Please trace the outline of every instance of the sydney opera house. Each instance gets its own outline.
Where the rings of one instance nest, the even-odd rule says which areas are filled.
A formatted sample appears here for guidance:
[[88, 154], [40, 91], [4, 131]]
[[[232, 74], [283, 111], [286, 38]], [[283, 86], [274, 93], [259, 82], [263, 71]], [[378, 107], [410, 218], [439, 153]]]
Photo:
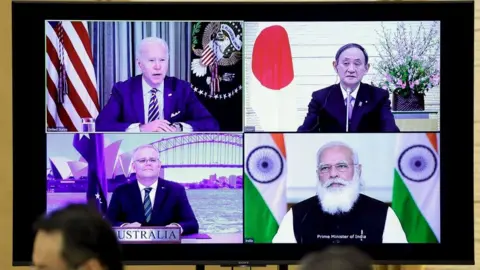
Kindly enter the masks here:
[[[243, 139], [241, 135], [229, 134], [191, 134], [164, 138], [150, 143], [154, 145], [159, 149], [162, 166], [160, 177], [164, 177], [165, 168], [243, 168]], [[87, 187], [88, 164], [82, 156], [76, 160], [62, 156], [49, 156], [48, 161], [48, 168], [46, 173], [47, 181], [47, 192], [78, 192], [85, 191]], [[134, 147], [130, 147], [129, 151], [124, 151], [125, 146], [121, 147], [123, 140], [116, 140], [111, 143], [107, 143], [109, 134], [105, 134], [104, 156], [106, 177], [108, 181], [108, 190], [113, 190], [117, 186], [135, 177], [132, 171], [132, 162]], [[186, 188], [240, 188], [244, 185], [242, 175], [232, 175], [218, 176], [213, 174], [203, 179], [192, 179], [193, 184], [185, 184]]]

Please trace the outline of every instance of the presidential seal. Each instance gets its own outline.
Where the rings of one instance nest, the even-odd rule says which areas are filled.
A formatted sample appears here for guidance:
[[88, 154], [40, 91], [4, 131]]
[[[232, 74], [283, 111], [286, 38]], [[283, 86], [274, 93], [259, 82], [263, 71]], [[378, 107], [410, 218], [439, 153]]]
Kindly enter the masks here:
[[192, 88], [199, 96], [209, 99], [221, 100], [228, 99], [236, 94], [241, 92], [243, 79], [242, 52], [243, 43], [242, 38], [243, 26], [241, 22], [198, 22], [192, 24], [192, 46], [191, 79]]

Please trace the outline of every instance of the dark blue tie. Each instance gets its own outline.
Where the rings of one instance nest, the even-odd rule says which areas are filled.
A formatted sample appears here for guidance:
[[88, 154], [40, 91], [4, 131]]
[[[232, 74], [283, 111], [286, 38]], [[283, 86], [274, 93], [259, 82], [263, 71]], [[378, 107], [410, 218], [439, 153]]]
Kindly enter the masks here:
[[155, 89], [150, 90], [151, 94], [151, 97], [149, 105], [148, 118], [148, 122], [151, 122], [159, 119], [160, 112], [159, 110], [159, 106], [156, 94], [158, 90], [154, 88]]
[[144, 201], [143, 206], [144, 204], [144, 210], [145, 214], [146, 222], [149, 222], [151, 218], [152, 210], [152, 205], [149, 194], [151, 192], [152, 188], [150, 187], [144, 189], [145, 193]]

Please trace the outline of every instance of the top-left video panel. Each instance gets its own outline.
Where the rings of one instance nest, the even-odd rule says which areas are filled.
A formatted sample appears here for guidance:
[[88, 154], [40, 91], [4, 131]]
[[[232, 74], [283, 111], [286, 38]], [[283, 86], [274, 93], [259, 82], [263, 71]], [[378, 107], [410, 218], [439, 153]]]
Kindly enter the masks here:
[[45, 21], [46, 82], [46, 132], [165, 132], [243, 132], [243, 22], [198, 21], [192, 22], [146, 21]]

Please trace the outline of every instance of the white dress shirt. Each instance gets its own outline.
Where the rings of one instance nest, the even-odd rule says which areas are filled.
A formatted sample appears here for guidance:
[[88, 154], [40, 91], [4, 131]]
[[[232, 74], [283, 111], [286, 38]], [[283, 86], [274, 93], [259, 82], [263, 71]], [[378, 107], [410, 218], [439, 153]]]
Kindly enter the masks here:
[[[405, 233], [398, 218], [392, 209], [389, 206], [387, 213], [382, 241], [384, 243], [408, 243]], [[277, 232], [272, 241], [272, 243], [297, 243], [294, 232], [293, 223], [293, 218], [292, 209], [290, 209], [284, 217]]]
[[[149, 187], [152, 188], [152, 189], [149, 194], [152, 210], [153, 212], [153, 208], [155, 201], [155, 197], [157, 189], [158, 184], [158, 180], [157, 180]], [[143, 205], [145, 198], [145, 188], [147, 188], [148, 187], [142, 184], [137, 180], [137, 183], [141, 193], [142, 205]], [[120, 226], [121, 228], [129, 223], [125, 223]]]
[[[149, 194], [150, 199], [151, 203], [152, 211], [153, 209], [154, 204], [155, 200], [155, 197], [157, 189], [158, 184], [158, 180], [157, 180], [149, 187], [152, 188], [152, 189]], [[149, 188], [148, 187], [142, 184], [138, 181], [137, 181], [139, 188], [141, 192], [142, 203], [144, 203], [145, 197], [145, 188]]]
[[[356, 97], [357, 96], [360, 85], [359, 83], [358, 86], [351, 92], [352, 102], [352, 108], [353, 108], [355, 103]], [[340, 84], [341, 89], [344, 100], [346, 100], [348, 96], [347, 90], [344, 88], [342, 84]]]
[[[142, 78], [142, 90], [143, 94], [144, 114], [145, 123], [149, 122], [148, 121], [149, 107], [152, 94], [150, 92], [153, 88]], [[164, 119], [163, 113], [164, 103], [164, 83], [162, 82], [157, 88], [156, 97], [158, 102], [159, 114], [159, 119]], [[129, 126], [126, 130], [126, 132], [140, 132], [140, 123], [134, 123]], [[184, 132], [192, 132], [193, 128], [188, 124], [181, 122], [182, 127]]]
[[[152, 189], [149, 194], [150, 199], [151, 203], [152, 211], [154, 206], [155, 198], [156, 193], [158, 184], [158, 180], [148, 187], [153, 188]], [[137, 183], [141, 192], [142, 204], [144, 203], [145, 197], [145, 188], [149, 188], [142, 184], [137, 180]], [[172, 223], [169, 225], [175, 225], [179, 227], [180, 228], [180, 232], [183, 233], [183, 229], [180, 224], [176, 223]]]

